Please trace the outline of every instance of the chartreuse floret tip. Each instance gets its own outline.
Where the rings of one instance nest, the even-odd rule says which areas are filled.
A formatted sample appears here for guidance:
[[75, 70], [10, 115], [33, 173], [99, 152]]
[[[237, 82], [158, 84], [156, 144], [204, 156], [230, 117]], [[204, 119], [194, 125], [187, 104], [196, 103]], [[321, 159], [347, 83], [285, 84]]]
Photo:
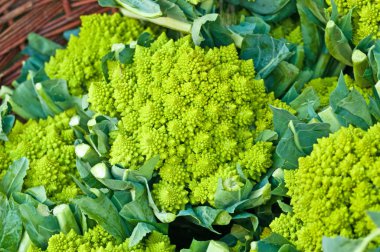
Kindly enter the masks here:
[[[259, 161], [271, 157], [272, 147], [264, 148], [260, 144], [254, 149], [256, 134], [263, 130], [272, 128], [272, 113], [268, 104], [273, 104], [277, 107], [290, 108], [283, 103], [275, 99], [273, 94], [266, 94], [263, 80], [254, 80], [254, 69], [252, 60], [240, 60], [234, 45], [217, 48], [205, 49], [193, 45], [190, 35], [175, 41], [169, 39], [163, 33], [148, 47], [136, 45], [132, 64], [109, 64], [110, 82], [101, 84], [94, 82], [89, 89], [89, 98], [90, 108], [96, 112], [119, 117], [121, 122], [119, 130], [110, 150], [111, 164], [136, 169], [152, 156], [160, 155], [160, 162], [156, 167], [161, 180], [153, 189], [152, 193], [155, 201], [165, 211], [176, 212], [184, 208], [187, 201], [212, 204], [218, 180], [215, 175], [223, 164], [236, 168], [236, 163], [243, 163], [243, 171], [249, 171], [250, 177], [256, 180], [268, 169], [271, 163]], [[236, 189], [240, 184], [239, 178], [232, 174], [223, 176], [227, 186]], [[243, 160], [248, 159], [247, 155], [260, 160], [253, 164]], [[99, 92], [107, 93], [101, 99], [97, 99]], [[177, 157], [175, 162], [169, 161], [173, 156]], [[203, 185], [197, 189], [196, 184]]]
[[375, 226], [365, 212], [372, 210], [380, 210], [379, 190], [377, 186], [379, 182], [380, 168], [380, 123], [373, 125], [367, 132], [353, 127], [343, 128], [326, 138], [319, 139], [310, 155], [299, 159], [299, 166], [298, 170], [285, 171], [285, 180], [293, 210], [291, 214], [283, 215], [272, 223], [271, 227], [273, 231], [279, 233], [295, 243], [298, 249], [305, 251], [322, 251], [322, 236], [332, 237], [340, 235], [347, 238], [356, 239], [367, 235]]

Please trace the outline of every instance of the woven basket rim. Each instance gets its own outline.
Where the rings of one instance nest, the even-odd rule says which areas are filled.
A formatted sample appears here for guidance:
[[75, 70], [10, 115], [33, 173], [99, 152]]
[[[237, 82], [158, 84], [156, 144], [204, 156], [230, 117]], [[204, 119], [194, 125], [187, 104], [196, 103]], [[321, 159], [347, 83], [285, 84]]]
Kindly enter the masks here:
[[10, 85], [19, 75], [23, 61], [27, 58], [19, 53], [25, 47], [28, 34], [34, 32], [58, 43], [62, 45], [66, 43], [62, 35], [64, 31], [72, 29], [80, 25], [80, 16], [89, 14], [113, 11], [113, 9], [101, 7], [96, 0], [0, 0], [0, 85]]

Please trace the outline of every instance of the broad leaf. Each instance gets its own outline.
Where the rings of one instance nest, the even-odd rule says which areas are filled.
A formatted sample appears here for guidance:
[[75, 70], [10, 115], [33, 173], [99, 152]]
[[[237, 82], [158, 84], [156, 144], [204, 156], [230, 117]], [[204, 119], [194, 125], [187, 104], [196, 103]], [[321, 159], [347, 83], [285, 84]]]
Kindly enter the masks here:
[[0, 248], [6, 251], [17, 251], [21, 239], [23, 227], [22, 226], [22, 222], [17, 209], [13, 201], [8, 201], [4, 195], [0, 193]]
[[265, 78], [283, 61], [289, 58], [293, 54], [289, 50], [284, 41], [275, 39], [267, 34], [255, 34], [246, 36], [243, 41], [240, 55], [242, 59], [253, 59], [254, 65], [257, 72], [256, 78], [260, 79]]
[[53, 235], [59, 233], [60, 231], [59, 225], [56, 217], [52, 215], [44, 215], [40, 214], [38, 210], [34, 206], [30, 204], [22, 204], [18, 207], [20, 212], [24, 226], [30, 238], [34, 244], [43, 249], [47, 248], [49, 238]]
[[117, 239], [120, 241], [126, 240], [124, 239], [131, 234], [131, 230], [126, 229], [126, 225], [125, 224], [119, 215], [117, 208], [113, 204], [111, 200], [103, 193], [99, 190], [95, 189], [92, 189], [97, 196], [96, 198], [93, 198], [86, 196], [81, 197], [73, 200], [73, 202], [79, 206], [82, 211], [92, 219], [96, 221], [106, 230]]
[[0, 190], [9, 197], [12, 193], [17, 192], [21, 192], [22, 187], [24, 182], [24, 177], [26, 176], [26, 172], [29, 168], [29, 163], [28, 159], [24, 158], [17, 159], [19, 160], [14, 161], [7, 172], [4, 177], [0, 182]]

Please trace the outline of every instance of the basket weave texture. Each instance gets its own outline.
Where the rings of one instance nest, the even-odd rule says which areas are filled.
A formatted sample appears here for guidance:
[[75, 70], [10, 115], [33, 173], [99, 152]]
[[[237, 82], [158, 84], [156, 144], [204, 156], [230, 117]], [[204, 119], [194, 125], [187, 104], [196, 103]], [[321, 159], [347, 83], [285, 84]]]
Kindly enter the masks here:
[[12, 81], [18, 77], [24, 57], [19, 57], [19, 53], [25, 47], [26, 38], [29, 33], [33, 32], [53, 40], [61, 44], [65, 43], [62, 37], [62, 33], [67, 30], [74, 28], [80, 25], [80, 16], [93, 13], [100, 13], [110, 11], [110, 9], [98, 6], [97, 0], [0, 0], [0, 85], [10, 85]]

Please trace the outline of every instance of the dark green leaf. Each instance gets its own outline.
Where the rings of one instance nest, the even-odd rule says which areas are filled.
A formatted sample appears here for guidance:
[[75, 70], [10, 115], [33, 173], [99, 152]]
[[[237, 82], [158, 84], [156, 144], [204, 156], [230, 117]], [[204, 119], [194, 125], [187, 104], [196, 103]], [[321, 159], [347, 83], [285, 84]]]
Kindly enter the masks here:
[[153, 35], [147, 32], [144, 32], [138, 37], [137, 44], [144, 47], [149, 47], [150, 45], [154, 40], [154, 39]]
[[40, 203], [49, 206], [53, 206], [54, 204], [52, 201], [47, 198], [46, 191], [44, 187], [42, 186], [36, 186], [38, 187], [29, 188], [25, 190], [25, 194], [27, 194], [31, 196], [35, 199]]
[[254, 190], [250, 193], [248, 198], [237, 203], [227, 208], [226, 210], [231, 213], [231, 212], [247, 210], [255, 208], [265, 204], [271, 197], [271, 186], [268, 182], [261, 187], [261, 188]]
[[25, 119], [29, 119], [46, 118], [47, 116], [43, 109], [37, 94], [35, 90], [34, 85], [31, 80], [27, 80], [16, 88], [13, 93], [10, 100], [11, 105], [14, 112], [18, 115]]
[[342, 31], [346, 38], [350, 41], [352, 41], [353, 36], [353, 32], [352, 21], [351, 22], [352, 17], [352, 13], [353, 9], [349, 9], [351, 10], [339, 20], [338, 20], [337, 24]]
[[278, 134], [280, 139], [284, 136], [286, 131], [287, 131], [289, 122], [292, 121], [296, 122], [300, 122], [297, 117], [292, 114], [286, 110], [277, 108], [272, 106], [270, 106], [271, 109], [273, 113], [273, 119], [274, 129], [277, 133]]
[[219, 215], [226, 211], [222, 210], [224, 209], [216, 209], [206, 206], [201, 206], [193, 208], [189, 207], [187, 209], [183, 210], [182, 210], [178, 213], [177, 217], [184, 217], [193, 223], [208, 229], [213, 232], [218, 233], [212, 226], [216, 221]]
[[294, 140], [294, 135], [292, 131], [288, 128], [278, 144], [276, 148], [276, 154], [283, 160], [283, 164], [282, 167], [288, 169], [294, 169], [298, 167], [298, 158], [307, 155], [303, 151], [298, 148]]
[[294, 124], [293, 135], [294, 133], [294, 140], [298, 148], [308, 155], [309, 154], [311, 153], [313, 144], [315, 144], [319, 138], [326, 137], [329, 135], [329, 125], [324, 123], [310, 123], [306, 124], [302, 123], [297, 123], [299, 124]]
[[19, 206], [19, 210], [25, 228], [30, 238], [34, 244], [43, 249], [47, 248], [48, 241], [51, 236], [60, 232], [59, 224], [56, 217], [52, 215], [44, 215], [40, 214], [38, 210], [34, 206], [30, 204], [22, 204]]
[[142, 165], [137, 171], [137, 175], [145, 177], [148, 181], [152, 178], [153, 173], [154, 169], [158, 163], [159, 161], [159, 157], [158, 155], [151, 158]]
[[190, 251], [193, 252], [204, 252], [206, 251], [208, 246], [209, 246], [210, 241], [198, 241], [194, 239], [193, 240], [190, 247]]
[[232, 31], [242, 36], [244, 36], [252, 34], [268, 34], [270, 30], [270, 26], [261, 18], [257, 16], [252, 16], [250, 17], [245, 17], [245, 20], [238, 25], [233, 25], [229, 27]]
[[264, 142], [270, 142], [278, 140], [278, 135], [275, 131], [269, 130], [265, 130], [261, 132], [260, 132], [256, 139], [254, 140], [257, 142], [261, 141]]
[[26, 176], [26, 172], [29, 168], [29, 163], [28, 159], [24, 158], [21, 158], [17, 160], [13, 162], [13, 163], [9, 168], [3, 179], [0, 182], [0, 189], [3, 193], [9, 197], [12, 193], [17, 192], [21, 192], [22, 187], [24, 182], [24, 177]]
[[0, 193], [0, 251], [17, 251], [21, 239], [23, 227], [22, 226], [22, 222], [17, 209], [13, 202], [7, 200], [6, 196]]
[[279, 200], [277, 202], [282, 211], [286, 213], [291, 213], [292, 211], [292, 207], [289, 205]]
[[138, 223], [136, 227], [134, 229], [129, 239], [130, 239], [129, 243], [129, 247], [132, 247], [140, 243], [141, 240], [148, 234], [152, 232], [152, 231], [156, 229], [152, 226], [146, 223]]
[[310, 105], [315, 111], [320, 105], [320, 100], [318, 95], [316, 91], [311, 87], [307, 87], [299, 96], [290, 103], [290, 106], [297, 111], [297, 117], [302, 120], [307, 120], [308, 122], [311, 118], [310, 119], [310, 114], [308, 113], [309, 107]]
[[257, 72], [256, 78], [265, 78], [284, 60], [288, 59], [292, 54], [289, 50], [284, 41], [278, 40], [266, 34], [255, 34], [246, 36], [243, 41], [240, 55], [242, 59], [253, 59], [254, 65]]
[[[272, 233], [267, 237], [257, 242], [257, 251], [260, 252], [278, 252], [283, 245], [292, 245], [289, 241], [280, 235], [276, 234], [277, 233]], [[295, 250], [289, 250], [292, 251], [297, 251]]]
[[109, 76], [108, 61], [112, 61], [115, 60], [115, 52], [111, 51], [102, 57], [101, 62], [101, 67], [103, 75], [106, 81], [109, 82]]
[[40, 53], [44, 55], [50, 56], [54, 55], [56, 50], [62, 48], [62, 46], [56, 43], [51, 40], [45, 38], [35, 33], [30, 33], [27, 38], [28, 42], [28, 46], [29, 46]]
[[369, 60], [374, 76], [374, 80], [375, 78], [376, 82], [380, 80], [380, 40], [376, 40], [375, 44], [370, 49], [368, 53]]
[[351, 46], [348, 41], [343, 32], [336, 24], [334, 21], [330, 20], [327, 24], [325, 30], [325, 43], [327, 48], [332, 56], [340, 62], [346, 65], [351, 66], [352, 66], [352, 61], [351, 57], [352, 55], [352, 50]]
[[367, 129], [373, 124], [371, 116], [365, 100], [359, 92], [354, 89], [354, 90], [349, 93], [344, 99], [340, 100], [337, 104], [337, 108], [335, 112], [343, 118], [349, 123], [362, 128]]
[[300, 72], [298, 68], [296, 66], [285, 61], [281, 61], [278, 65], [265, 80], [265, 85], [267, 89], [271, 92], [274, 92], [276, 98], [285, 95], [287, 91], [297, 79]]
[[[124, 190], [126, 191], [114, 191], [113, 195], [111, 199], [112, 203], [114, 204], [118, 211], [120, 211], [123, 207], [126, 204], [132, 201], [132, 195], [130, 191]], [[120, 215], [123, 217], [121, 214]]]
[[228, 212], [233, 213], [238, 206], [246, 201], [250, 192], [251, 192], [253, 187], [252, 183], [248, 180], [246, 180], [244, 187], [237, 191], [230, 191], [224, 190], [221, 179], [218, 181], [218, 185], [217, 190], [215, 194], [215, 207], [218, 209], [226, 209]]
[[96, 220], [99, 225], [100, 225], [118, 240], [121, 241], [125, 240], [125, 238], [131, 234], [131, 230], [127, 230], [125, 224], [119, 215], [117, 208], [113, 204], [111, 200], [102, 192], [96, 189], [92, 189], [97, 196], [97, 198], [92, 198], [84, 196], [73, 200], [73, 202], [79, 206], [82, 211], [86, 214], [92, 219]]
[[349, 89], [348, 89], [344, 79], [343, 73], [341, 73], [339, 77], [337, 86], [333, 92], [331, 92], [329, 102], [330, 100], [330, 105], [334, 110], [337, 108], [337, 104], [349, 94]]
[[184, 12], [182, 10], [176, 3], [174, 0], [174, 2], [169, 0], [158, 0], [157, 2], [160, 6], [161, 10], [163, 13], [163, 15], [183, 22], [187, 22], [188, 21], [186, 16]]
[[80, 176], [83, 181], [91, 188], [100, 188], [104, 187], [102, 183], [101, 183], [94, 177], [90, 171], [91, 167], [88, 163], [84, 162], [78, 158], [76, 160], [76, 166]]
[[3, 100], [2, 104], [0, 106], [0, 140], [7, 141], [8, 139], [7, 135], [11, 130], [13, 127], [15, 120], [15, 116], [11, 114], [11, 107], [8, 105], [9, 101], [9, 96], [6, 96]]
[[282, 0], [272, 1], [270, 2], [266, 0], [257, 0], [253, 2], [251, 6], [251, 10], [256, 13], [262, 15], [268, 15], [276, 13], [280, 11], [284, 6], [290, 2], [290, 0]]
[[369, 98], [370, 100], [369, 106], [368, 108], [371, 114], [376, 120], [376, 121], [380, 121], [380, 104], [375, 98], [371, 97]]
[[200, 45], [205, 39], [201, 33], [202, 26], [208, 22], [213, 22], [217, 20], [218, 16], [218, 14], [214, 13], [212, 14], [207, 14], [203, 16], [196, 19], [193, 23], [191, 32], [193, 41], [195, 45]]
[[375, 223], [378, 228], [380, 227], [380, 212], [370, 211], [367, 212], [367, 213], [370, 217], [374, 223]]

